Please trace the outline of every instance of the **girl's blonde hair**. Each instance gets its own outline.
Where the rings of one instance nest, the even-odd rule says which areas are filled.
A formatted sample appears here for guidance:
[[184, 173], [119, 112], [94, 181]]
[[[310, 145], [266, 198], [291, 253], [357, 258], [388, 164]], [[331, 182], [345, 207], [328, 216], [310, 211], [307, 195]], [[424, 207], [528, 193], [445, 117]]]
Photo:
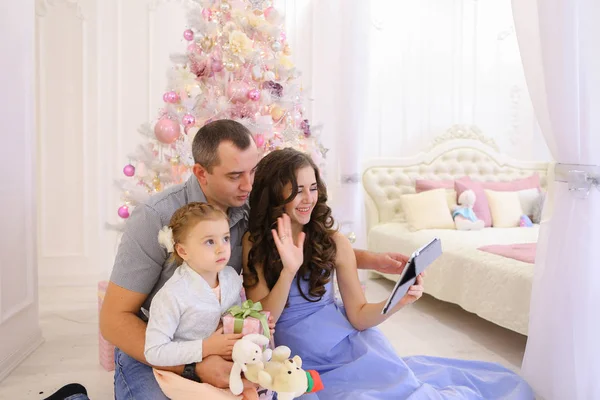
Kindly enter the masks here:
[[168, 227], [172, 232], [173, 251], [171, 255], [171, 259], [176, 262], [177, 265], [181, 265], [184, 261], [179, 255], [174, 247], [178, 243], [183, 242], [191, 230], [200, 222], [210, 220], [218, 220], [222, 219], [229, 221], [227, 215], [220, 209], [207, 203], [201, 202], [193, 202], [185, 205], [177, 210], [172, 216]]

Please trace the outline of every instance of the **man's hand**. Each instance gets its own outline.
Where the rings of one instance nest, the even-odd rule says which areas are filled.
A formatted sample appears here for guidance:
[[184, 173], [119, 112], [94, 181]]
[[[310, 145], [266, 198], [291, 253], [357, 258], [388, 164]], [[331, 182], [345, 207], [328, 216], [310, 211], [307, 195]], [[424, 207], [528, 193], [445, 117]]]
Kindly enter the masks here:
[[[212, 385], [219, 388], [229, 388], [229, 379], [233, 363], [225, 360], [221, 357], [217, 356], [210, 356], [203, 359], [202, 362], [196, 364], [196, 374], [202, 382]], [[259, 386], [244, 379], [243, 378], [244, 387], [250, 389], [255, 389]], [[245, 394], [249, 392], [251, 393], [251, 391], [245, 391]]]
[[400, 274], [406, 265], [408, 261], [408, 257], [399, 253], [395, 253], [390, 252], [386, 253], [371, 253], [373, 258], [371, 265], [372, 265], [371, 269], [382, 273], [391, 274]]

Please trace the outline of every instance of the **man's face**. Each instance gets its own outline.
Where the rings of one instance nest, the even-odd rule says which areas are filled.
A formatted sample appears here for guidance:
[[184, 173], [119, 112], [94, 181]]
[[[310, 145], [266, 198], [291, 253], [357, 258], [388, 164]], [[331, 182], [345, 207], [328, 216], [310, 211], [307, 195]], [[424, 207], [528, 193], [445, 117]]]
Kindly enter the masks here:
[[253, 140], [250, 146], [245, 150], [238, 149], [232, 142], [223, 142], [219, 145], [218, 152], [218, 157], [219, 161], [218, 165], [214, 166], [211, 173], [207, 171], [202, 167], [197, 164], [194, 168], [194, 172], [201, 184], [205, 195], [210, 203], [225, 210], [230, 207], [241, 207], [246, 201], [252, 188], [255, 170], [259, 160], [259, 152]]

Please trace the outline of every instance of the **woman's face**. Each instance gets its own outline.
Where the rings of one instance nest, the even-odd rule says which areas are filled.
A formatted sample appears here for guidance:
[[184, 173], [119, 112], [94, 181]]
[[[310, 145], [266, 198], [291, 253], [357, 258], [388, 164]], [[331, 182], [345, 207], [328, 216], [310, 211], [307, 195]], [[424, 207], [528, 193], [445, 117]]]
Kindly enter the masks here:
[[[285, 205], [285, 211], [291, 219], [292, 224], [303, 225], [307, 224], [310, 220], [313, 209], [317, 202], [318, 196], [318, 189], [314, 170], [311, 166], [307, 166], [296, 171], [296, 179], [298, 186], [298, 191], [295, 198], [290, 202]], [[284, 188], [284, 198], [288, 198], [291, 194], [293, 184], [289, 183]]]

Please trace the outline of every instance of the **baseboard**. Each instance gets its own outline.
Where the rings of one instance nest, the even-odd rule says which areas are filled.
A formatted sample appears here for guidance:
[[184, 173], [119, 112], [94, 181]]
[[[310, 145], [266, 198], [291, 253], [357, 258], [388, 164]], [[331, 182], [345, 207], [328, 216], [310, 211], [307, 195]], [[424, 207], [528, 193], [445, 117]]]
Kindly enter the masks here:
[[31, 335], [29, 339], [25, 341], [23, 345], [19, 348], [17, 348], [7, 357], [3, 360], [0, 360], [0, 383], [44, 342], [41, 330], [39, 328], [35, 333]]

